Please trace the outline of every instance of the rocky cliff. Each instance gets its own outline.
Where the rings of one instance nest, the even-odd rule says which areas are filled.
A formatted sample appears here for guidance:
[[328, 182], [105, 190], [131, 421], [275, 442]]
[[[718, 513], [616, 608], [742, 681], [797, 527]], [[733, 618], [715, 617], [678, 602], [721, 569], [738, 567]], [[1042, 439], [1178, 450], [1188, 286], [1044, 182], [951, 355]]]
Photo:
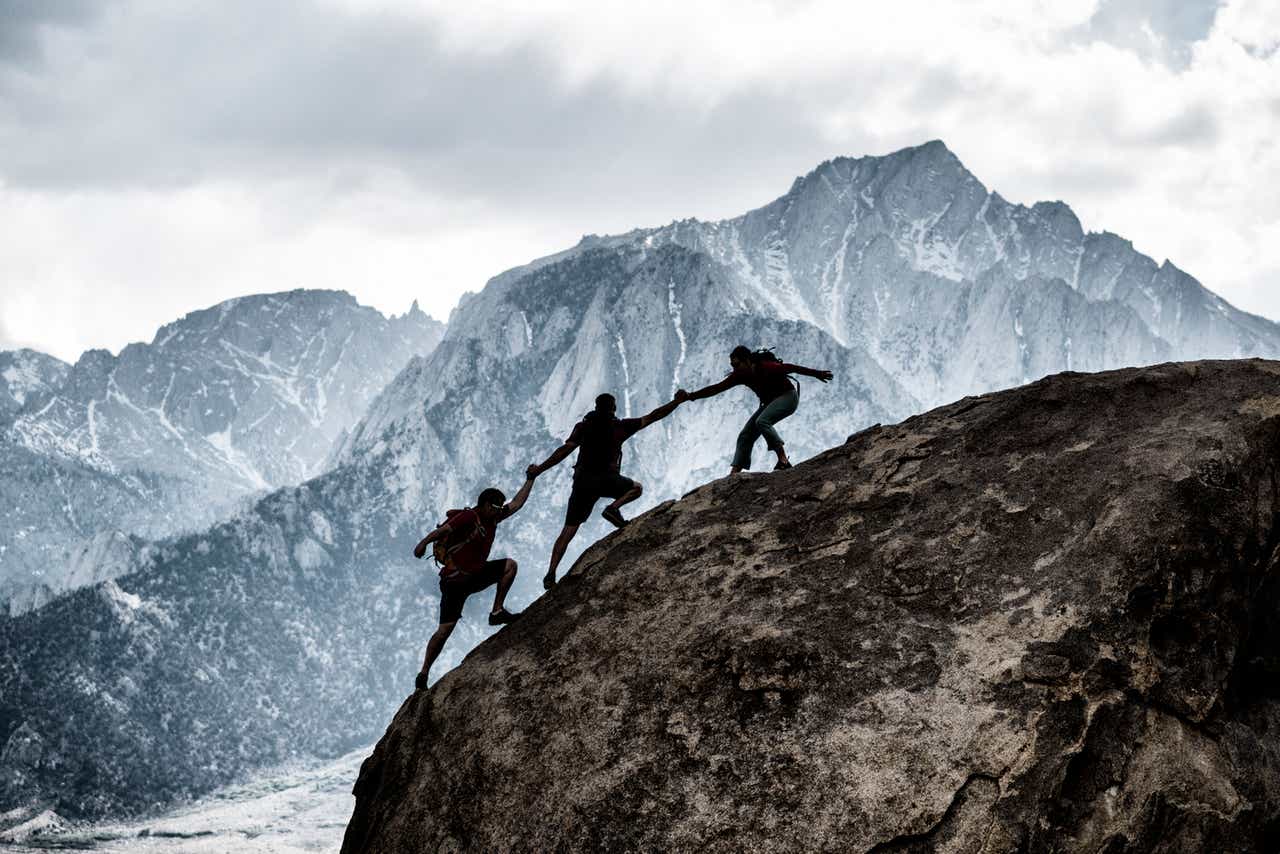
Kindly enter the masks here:
[[873, 427], [788, 472], [720, 479], [654, 509], [583, 554], [566, 580], [427, 691], [408, 697], [360, 774], [343, 852], [626, 850], [789, 851], [1275, 851], [1280, 844], [1280, 709], [1277, 694], [1280, 513], [1280, 363], [1257, 361], [1177, 363], [1091, 375], [1058, 374], [1023, 388], [962, 400], [889, 427]]

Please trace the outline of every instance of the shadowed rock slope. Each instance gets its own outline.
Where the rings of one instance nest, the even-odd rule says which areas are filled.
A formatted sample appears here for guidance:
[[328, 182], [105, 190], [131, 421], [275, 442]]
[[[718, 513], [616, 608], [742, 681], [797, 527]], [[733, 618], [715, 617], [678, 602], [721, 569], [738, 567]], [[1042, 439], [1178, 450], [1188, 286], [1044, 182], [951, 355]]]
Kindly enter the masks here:
[[584, 553], [564, 582], [427, 692], [409, 697], [361, 771], [343, 852], [631, 850], [784, 851], [1275, 851], [1280, 844], [1280, 710], [1277, 548], [1280, 363], [1256, 361], [1179, 363], [1091, 375], [1060, 374], [1019, 389], [960, 401], [890, 427], [874, 427], [789, 472], [719, 480], [653, 510]]

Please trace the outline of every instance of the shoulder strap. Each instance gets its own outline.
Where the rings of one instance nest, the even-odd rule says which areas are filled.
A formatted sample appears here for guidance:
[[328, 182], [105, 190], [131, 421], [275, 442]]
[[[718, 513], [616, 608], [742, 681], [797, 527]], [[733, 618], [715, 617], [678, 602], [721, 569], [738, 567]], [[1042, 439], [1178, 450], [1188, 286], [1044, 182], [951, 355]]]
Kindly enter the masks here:
[[475, 522], [470, 533], [465, 537], [455, 540], [451, 536], [442, 551], [443, 555], [433, 553], [433, 557], [443, 566], [448, 566], [456, 552], [476, 538], [484, 535], [485, 531], [478, 513], [473, 508], [469, 508], [475, 513]]

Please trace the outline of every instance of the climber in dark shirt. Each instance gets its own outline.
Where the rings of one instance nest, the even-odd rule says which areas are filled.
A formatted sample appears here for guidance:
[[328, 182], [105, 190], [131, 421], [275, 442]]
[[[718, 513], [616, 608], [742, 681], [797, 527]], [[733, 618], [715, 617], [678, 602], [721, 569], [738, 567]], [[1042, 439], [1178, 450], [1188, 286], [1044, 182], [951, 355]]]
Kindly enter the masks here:
[[[681, 400], [673, 400], [638, 418], [617, 419], [615, 398], [608, 393], [596, 397], [595, 409], [575, 425], [568, 439], [542, 463], [531, 466], [529, 470], [534, 475], [541, 474], [565, 459], [576, 449], [578, 453], [564, 526], [553, 546], [548, 570], [543, 580], [544, 588], [549, 589], [555, 584], [558, 565], [580, 525], [588, 519], [599, 498], [607, 497], [615, 499], [601, 512], [602, 517], [620, 529], [627, 523], [619, 511], [622, 506], [639, 498], [642, 493], [642, 484], [621, 475], [622, 446], [634, 433], [674, 412]], [[688, 395], [682, 389], [676, 395]]]
[[[751, 415], [738, 437], [730, 473], [737, 473], [750, 467], [753, 444], [763, 435], [767, 445], [777, 456], [776, 469], [790, 468], [791, 463], [785, 451], [784, 444], [773, 425], [795, 412], [799, 401], [799, 389], [788, 376], [793, 373], [813, 377], [825, 383], [833, 378], [832, 372], [781, 362], [769, 354], [762, 356], [741, 345], [730, 353], [731, 373], [720, 381], [691, 393], [685, 393], [684, 399], [693, 400], [708, 398], [740, 385], [747, 386], [757, 395], [760, 405]], [[681, 399], [679, 391], [675, 398]]]
[[520, 614], [507, 611], [504, 602], [517, 574], [517, 561], [507, 558], [489, 559], [498, 524], [513, 515], [523, 507], [531, 491], [536, 476], [531, 465], [526, 471], [526, 481], [509, 503], [500, 490], [490, 487], [481, 492], [474, 508], [447, 511], [447, 520], [420, 541], [412, 551], [416, 558], [422, 559], [432, 543], [439, 541], [445, 545], [440, 577], [441, 595], [439, 625], [428, 642], [423, 666], [414, 683], [418, 691], [426, 689], [429, 670], [461, 617], [466, 598], [491, 586], [497, 585], [492, 609], [488, 619], [489, 625], [499, 625], [514, 621]]

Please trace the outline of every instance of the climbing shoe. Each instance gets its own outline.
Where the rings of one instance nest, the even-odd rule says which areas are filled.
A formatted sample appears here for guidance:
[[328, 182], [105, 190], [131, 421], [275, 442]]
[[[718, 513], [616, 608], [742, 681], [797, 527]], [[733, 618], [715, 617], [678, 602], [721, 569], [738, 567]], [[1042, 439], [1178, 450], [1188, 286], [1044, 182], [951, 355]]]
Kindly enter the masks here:
[[512, 622], [519, 617], [519, 613], [514, 613], [507, 611], [505, 607], [495, 612], [491, 612], [488, 618], [489, 625], [502, 625]]

